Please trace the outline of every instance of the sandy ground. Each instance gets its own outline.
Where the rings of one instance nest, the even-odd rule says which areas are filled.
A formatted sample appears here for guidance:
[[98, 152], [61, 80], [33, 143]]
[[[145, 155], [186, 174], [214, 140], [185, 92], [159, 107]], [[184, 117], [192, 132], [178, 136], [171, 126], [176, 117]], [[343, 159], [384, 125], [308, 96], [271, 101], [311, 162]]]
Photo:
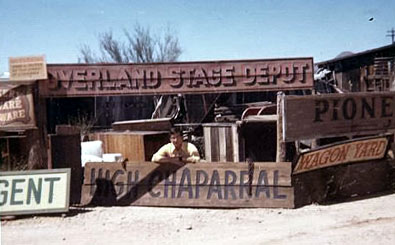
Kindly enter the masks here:
[[107, 244], [255, 244], [382, 244], [395, 244], [395, 193], [367, 199], [328, 205], [311, 205], [296, 209], [199, 209], [177, 208], [131, 207], [96, 207], [83, 210], [74, 208], [66, 215], [53, 215], [21, 217], [15, 220], [1, 221], [1, 244]]

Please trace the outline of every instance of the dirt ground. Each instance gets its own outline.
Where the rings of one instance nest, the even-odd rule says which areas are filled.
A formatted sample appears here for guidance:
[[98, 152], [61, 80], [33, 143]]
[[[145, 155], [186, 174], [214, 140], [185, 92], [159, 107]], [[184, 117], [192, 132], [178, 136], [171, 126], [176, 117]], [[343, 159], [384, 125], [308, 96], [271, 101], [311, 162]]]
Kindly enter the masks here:
[[1, 244], [74, 244], [221, 244], [373, 244], [395, 244], [395, 193], [372, 197], [366, 199], [328, 205], [311, 205], [296, 209], [203, 209], [181, 208], [129, 207], [98, 207], [83, 209], [71, 208], [67, 215], [55, 214], [57, 215], [27, 216], [1, 222]]

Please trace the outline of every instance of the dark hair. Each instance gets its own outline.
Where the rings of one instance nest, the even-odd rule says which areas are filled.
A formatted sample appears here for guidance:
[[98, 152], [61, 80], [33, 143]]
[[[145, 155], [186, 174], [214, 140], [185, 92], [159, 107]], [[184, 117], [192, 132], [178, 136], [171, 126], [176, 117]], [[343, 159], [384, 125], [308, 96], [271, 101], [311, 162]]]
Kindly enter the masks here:
[[182, 130], [180, 128], [172, 127], [170, 130], [170, 135], [174, 134], [178, 134], [182, 136]]

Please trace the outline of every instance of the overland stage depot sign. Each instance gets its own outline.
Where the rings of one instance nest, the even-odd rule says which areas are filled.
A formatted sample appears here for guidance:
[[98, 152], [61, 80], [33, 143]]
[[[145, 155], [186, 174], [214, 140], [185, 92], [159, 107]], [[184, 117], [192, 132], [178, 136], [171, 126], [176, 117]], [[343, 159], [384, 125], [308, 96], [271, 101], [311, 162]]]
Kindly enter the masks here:
[[255, 163], [252, 171], [249, 172], [247, 163], [210, 163], [188, 164], [182, 167], [166, 164], [144, 163], [128, 163], [124, 169], [121, 163], [86, 163], [85, 168], [85, 174], [82, 192], [82, 204], [105, 205], [161, 206], [202, 207], [271, 207], [294, 208], [294, 193], [291, 184], [291, 163], [285, 162]]
[[246, 92], [255, 91], [313, 89], [313, 58], [299, 58], [297, 59], [284, 59], [233, 61], [199, 62], [144, 64], [115, 65], [113, 64], [91, 65], [48, 65], [49, 80], [39, 82], [40, 96], [65, 96], [134, 95], [190, 93]]
[[52, 170], [40, 170], [24, 171], [0, 172], [0, 215], [6, 215], [26, 214], [41, 213], [68, 212], [69, 203], [70, 169], [54, 169]]
[[300, 154], [298, 158], [296, 166], [293, 173], [300, 173], [317, 169], [341, 164], [371, 160], [382, 159], [387, 152], [389, 145], [389, 141], [390, 135], [381, 136], [362, 138], [356, 139], [322, 147]]
[[0, 129], [26, 129], [35, 127], [35, 121], [33, 101], [32, 90], [32, 85], [19, 85], [8, 83], [0, 83]]
[[284, 96], [284, 137], [286, 141], [290, 141], [306, 139], [312, 139], [331, 136], [338, 136], [350, 134], [358, 135], [376, 133], [383, 133], [390, 129], [395, 129], [395, 92], [382, 92], [378, 93], [358, 93], [336, 94], [329, 94], [306, 96]]
[[9, 61], [10, 81], [23, 81], [27, 80], [30, 81], [43, 79], [47, 79], [47, 74], [45, 58], [44, 56], [27, 56], [23, 57], [9, 57]]

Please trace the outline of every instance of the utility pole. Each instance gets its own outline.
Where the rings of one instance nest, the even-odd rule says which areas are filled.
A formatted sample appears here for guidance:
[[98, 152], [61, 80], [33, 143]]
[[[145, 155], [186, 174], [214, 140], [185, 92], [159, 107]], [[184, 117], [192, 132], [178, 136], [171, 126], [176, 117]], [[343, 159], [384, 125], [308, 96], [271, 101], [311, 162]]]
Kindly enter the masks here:
[[389, 33], [385, 36], [390, 37], [392, 38], [392, 44], [394, 44], [395, 42], [394, 41], [395, 35], [395, 31], [393, 27], [392, 29], [386, 32]]

